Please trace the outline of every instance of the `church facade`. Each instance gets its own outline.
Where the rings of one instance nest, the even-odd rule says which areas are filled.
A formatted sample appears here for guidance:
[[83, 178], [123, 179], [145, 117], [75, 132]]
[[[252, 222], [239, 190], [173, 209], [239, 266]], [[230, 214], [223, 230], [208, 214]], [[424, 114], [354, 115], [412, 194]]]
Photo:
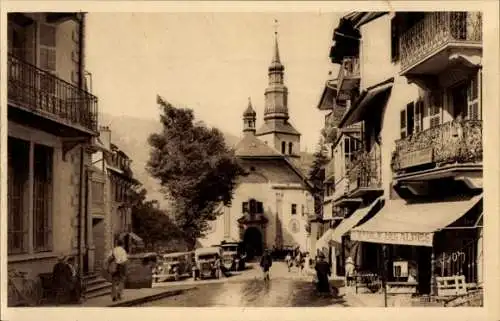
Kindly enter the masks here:
[[258, 256], [266, 249], [300, 248], [301, 251], [310, 251], [308, 220], [314, 210], [311, 186], [306, 177], [306, 173], [300, 167], [300, 134], [289, 121], [288, 102], [288, 90], [284, 83], [284, 67], [280, 60], [277, 36], [276, 35], [273, 59], [268, 69], [269, 84], [265, 91], [265, 108], [262, 126], [257, 131], [256, 124], [257, 116], [250, 99], [247, 107], [243, 114], [243, 137], [235, 147], [236, 155], [249, 175], [240, 178], [234, 193], [231, 207], [222, 207], [223, 214], [211, 223], [211, 227], [206, 236], [198, 241], [201, 246], [219, 245], [223, 240], [242, 242], [245, 250], [249, 256]]

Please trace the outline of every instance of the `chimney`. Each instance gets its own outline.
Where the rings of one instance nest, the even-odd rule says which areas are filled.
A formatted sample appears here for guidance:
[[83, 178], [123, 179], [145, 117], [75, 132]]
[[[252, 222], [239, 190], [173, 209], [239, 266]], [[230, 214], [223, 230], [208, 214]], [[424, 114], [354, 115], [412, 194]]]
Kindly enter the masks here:
[[111, 131], [109, 127], [107, 126], [100, 126], [99, 130], [100, 134], [100, 139], [103, 144], [105, 148], [110, 149], [111, 147]]

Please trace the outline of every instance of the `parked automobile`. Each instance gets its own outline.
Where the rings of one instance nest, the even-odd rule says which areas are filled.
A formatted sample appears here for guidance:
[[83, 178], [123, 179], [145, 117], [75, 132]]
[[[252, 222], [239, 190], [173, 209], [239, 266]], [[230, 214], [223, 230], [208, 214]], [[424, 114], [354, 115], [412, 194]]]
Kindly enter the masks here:
[[153, 273], [154, 282], [159, 282], [171, 279], [178, 281], [182, 276], [188, 276], [191, 274], [192, 266], [192, 252], [174, 252], [176, 253], [171, 253], [160, 255], [160, 259]]
[[219, 246], [223, 249], [222, 259], [222, 263], [225, 269], [229, 271], [239, 271], [245, 269], [245, 257], [241, 254], [241, 250], [240, 243], [236, 242], [224, 242]]
[[220, 265], [222, 256], [222, 247], [209, 247], [207, 248], [200, 248], [195, 250], [195, 263], [193, 267], [192, 275], [194, 280], [200, 279], [208, 277], [216, 278], [220, 278], [220, 273], [221, 269]]

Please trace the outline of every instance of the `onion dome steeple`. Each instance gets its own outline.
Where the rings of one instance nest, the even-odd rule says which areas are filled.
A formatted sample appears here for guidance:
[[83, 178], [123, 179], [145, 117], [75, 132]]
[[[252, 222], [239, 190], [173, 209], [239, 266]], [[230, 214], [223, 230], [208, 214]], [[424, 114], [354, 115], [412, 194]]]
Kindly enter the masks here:
[[255, 134], [256, 129], [255, 125], [256, 121], [256, 113], [252, 106], [251, 100], [249, 96], [248, 101], [248, 105], [246, 109], [243, 114], [243, 123], [244, 121], [243, 127], [243, 131], [244, 133], [248, 133]]

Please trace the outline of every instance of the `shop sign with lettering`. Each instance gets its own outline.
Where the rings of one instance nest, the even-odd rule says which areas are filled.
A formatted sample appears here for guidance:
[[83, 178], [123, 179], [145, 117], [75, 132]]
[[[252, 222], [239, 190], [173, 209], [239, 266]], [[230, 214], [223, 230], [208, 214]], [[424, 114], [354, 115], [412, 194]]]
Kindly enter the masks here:
[[431, 163], [433, 160], [433, 147], [423, 149], [419, 150], [401, 154], [400, 159], [400, 168], [407, 168], [420, 165]]
[[389, 244], [411, 245], [418, 246], [425, 246], [432, 247], [433, 233], [421, 232], [378, 232], [368, 231], [352, 230], [350, 234], [351, 236], [351, 240], [355, 240], [365, 242]]

